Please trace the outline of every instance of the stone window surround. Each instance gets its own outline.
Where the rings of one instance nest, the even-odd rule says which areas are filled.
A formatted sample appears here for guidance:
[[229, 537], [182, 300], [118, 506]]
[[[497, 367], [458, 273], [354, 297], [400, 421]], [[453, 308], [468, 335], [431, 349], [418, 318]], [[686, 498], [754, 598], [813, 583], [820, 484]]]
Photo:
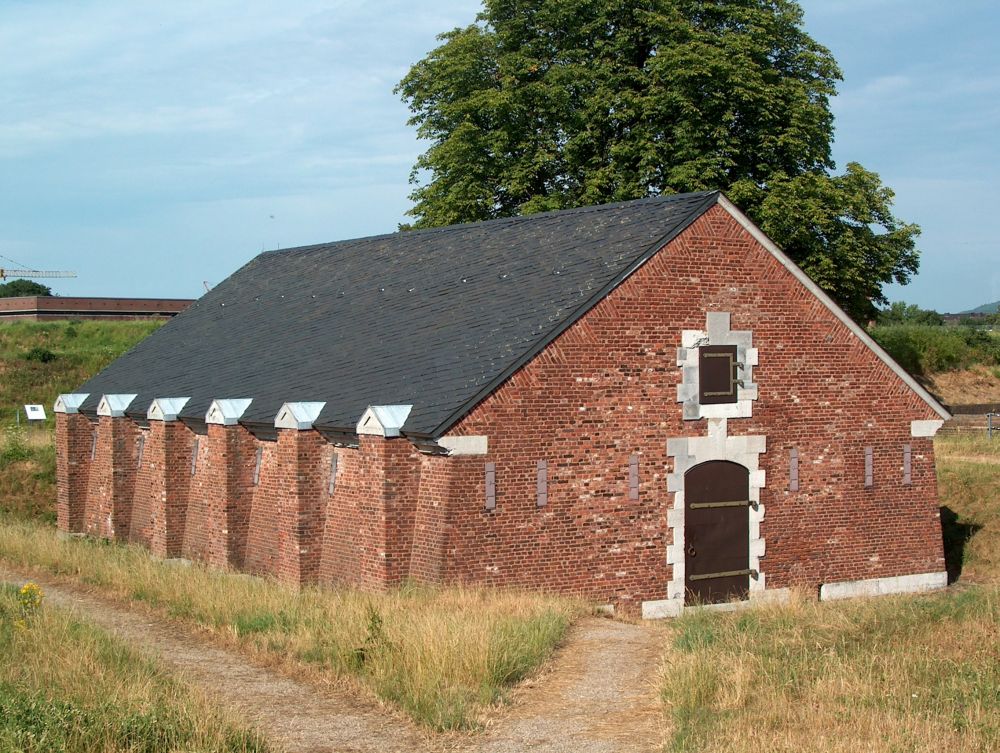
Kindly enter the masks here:
[[[681, 334], [681, 347], [677, 349], [677, 364], [682, 370], [682, 380], [677, 387], [677, 401], [683, 404], [683, 420], [697, 420], [703, 418], [751, 418], [753, 402], [758, 398], [758, 387], [753, 381], [753, 367], [758, 365], [758, 350], [753, 347], [752, 331], [734, 331], [730, 330], [731, 316], [729, 312], [708, 312], [706, 316], [706, 330], [683, 330]], [[706, 345], [729, 345], [737, 347], [737, 362], [742, 365], [741, 377], [743, 384], [737, 387], [737, 402], [702, 405], [699, 401], [699, 348]]]

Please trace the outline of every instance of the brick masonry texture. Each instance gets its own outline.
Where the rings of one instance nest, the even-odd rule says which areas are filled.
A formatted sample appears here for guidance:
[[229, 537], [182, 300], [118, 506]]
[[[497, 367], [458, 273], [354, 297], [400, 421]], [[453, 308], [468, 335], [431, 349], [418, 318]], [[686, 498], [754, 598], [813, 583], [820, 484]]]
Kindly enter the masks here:
[[[724, 210], [715, 205], [470, 412], [448, 434], [488, 436], [488, 455], [448, 457], [421, 453], [408, 439], [361, 435], [356, 447], [334, 446], [315, 431], [279, 430], [277, 441], [257, 439], [242, 426], [211, 426], [200, 436], [177, 420], [140, 427], [127, 418], [57, 415], [58, 517], [60, 529], [141, 542], [163, 557], [182, 556], [301, 584], [348, 584], [367, 589], [386, 588], [406, 581], [520, 586], [578, 594], [637, 612], [640, 601], [665, 599], [671, 575], [665, 548], [670, 544], [667, 439], [706, 436], [706, 420], [684, 421], [676, 394], [681, 375], [675, 361], [683, 330], [704, 330], [707, 311], [730, 312], [732, 330], [750, 330], [760, 358], [753, 377], [760, 390], [751, 417], [729, 419], [728, 434], [765, 436], [762, 537], [767, 547], [761, 562], [768, 589], [944, 571], [932, 439], [910, 437], [910, 421], [938, 418], [931, 408]], [[486, 510], [485, 464], [496, 467], [496, 508]], [[547, 505], [536, 506], [539, 460], [547, 460]], [[638, 456], [639, 499], [629, 499], [629, 472], [631, 456]], [[799, 491], [789, 491], [789, 456], [793, 447], [799, 458]], [[874, 485], [863, 485], [866, 446], [874, 448]], [[903, 485], [903, 450], [912, 446], [912, 480]], [[137, 455], [139, 435], [145, 435], [142, 464]], [[253, 483], [258, 450], [261, 455], [259, 480]], [[330, 495], [333, 455], [338, 472]], [[198, 454], [192, 475], [191, 456], [197, 438]]]

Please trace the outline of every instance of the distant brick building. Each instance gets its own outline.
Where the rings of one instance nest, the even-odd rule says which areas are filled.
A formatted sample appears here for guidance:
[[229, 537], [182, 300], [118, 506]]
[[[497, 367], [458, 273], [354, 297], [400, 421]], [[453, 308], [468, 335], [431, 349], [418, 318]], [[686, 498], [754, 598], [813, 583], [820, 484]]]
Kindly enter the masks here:
[[107, 298], [47, 296], [22, 296], [16, 297], [0, 298], [0, 321], [15, 319], [39, 321], [68, 320], [127, 320], [169, 318], [187, 309], [194, 301], [189, 299]]
[[160, 556], [189, 558], [305, 584], [348, 583], [375, 590], [405, 581], [514, 585], [579, 594], [651, 617], [677, 614], [685, 603], [781, 597], [795, 584], [818, 588], [822, 597], [919, 590], [946, 585], [931, 437], [948, 414], [722, 195], [704, 192], [264, 253], [80, 389], [57, 400], [58, 519], [61, 530], [144, 543]]

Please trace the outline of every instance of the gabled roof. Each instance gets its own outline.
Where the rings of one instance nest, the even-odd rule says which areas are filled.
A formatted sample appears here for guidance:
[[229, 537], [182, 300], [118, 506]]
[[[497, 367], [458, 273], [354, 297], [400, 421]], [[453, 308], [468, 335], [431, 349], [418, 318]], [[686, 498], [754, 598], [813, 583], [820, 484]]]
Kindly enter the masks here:
[[202, 420], [213, 400], [251, 398], [239, 422], [273, 426], [277, 412], [286, 403], [324, 403], [312, 426], [352, 433], [368, 406], [412, 406], [401, 430], [409, 436], [439, 437], [485, 397], [702, 214], [716, 203], [726, 209], [944, 418], [949, 414], [880, 348], [718, 191], [661, 197], [263, 253], [76, 391], [90, 394], [80, 409], [92, 414], [103, 394], [136, 394], [126, 412], [142, 419], [155, 398], [189, 396], [179, 417]]
[[719, 199], [717, 191], [670, 196], [420, 231], [414, 231], [263, 253], [76, 391], [91, 393], [80, 409], [92, 414], [102, 394], [136, 393], [127, 414], [144, 417], [153, 398], [189, 396], [179, 417], [202, 419], [214, 399], [253, 398], [240, 422], [273, 425], [276, 413], [285, 402], [325, 402], [315, 427], [352, 431], [369, 405], [413, 405], [402, 432], [416, 436], [438, 436], [677, 234]]

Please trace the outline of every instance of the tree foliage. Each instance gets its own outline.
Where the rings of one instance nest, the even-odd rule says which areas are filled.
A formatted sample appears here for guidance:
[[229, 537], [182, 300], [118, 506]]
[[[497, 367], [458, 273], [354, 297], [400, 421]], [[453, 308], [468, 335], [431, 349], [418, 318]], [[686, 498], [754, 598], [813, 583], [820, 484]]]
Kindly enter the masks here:
[[9, 282], [0, 284], [0, 298], [7, 297], [34, 296], [49, 296], [53, 294], [49, 287], [33, 281], [22, 279], [14, 279]]
[[892, 215], [893, 194], [876, 174], [853, 162], [838, 176], [830, 153], [834, 121], [828, 104], [842, 75], [831, 54], [804, 31], [801, 8], [792, 0], [487, 0], [475, 24], [440, 35], [441, 45], [415, 64], [396, 88], [413, 113], [410, 122], [430, 145], [411, 172], [414, 227], [429, 227], [677, 192], [722, 189], [854, 316], [867, 317], [885, 300], [880, 289], [889, 281], [906, 282], [917, 268], [916, 226], [901, 222]]
[[882, 326], [912, 324], [921, 325], [940, 326], [944, 325], [944, 319], [937, 311], [924, 309], [914, 304], [907, 304], [903, 302], [894, 302], [889, 307], [878, 312], [876, 323]]

